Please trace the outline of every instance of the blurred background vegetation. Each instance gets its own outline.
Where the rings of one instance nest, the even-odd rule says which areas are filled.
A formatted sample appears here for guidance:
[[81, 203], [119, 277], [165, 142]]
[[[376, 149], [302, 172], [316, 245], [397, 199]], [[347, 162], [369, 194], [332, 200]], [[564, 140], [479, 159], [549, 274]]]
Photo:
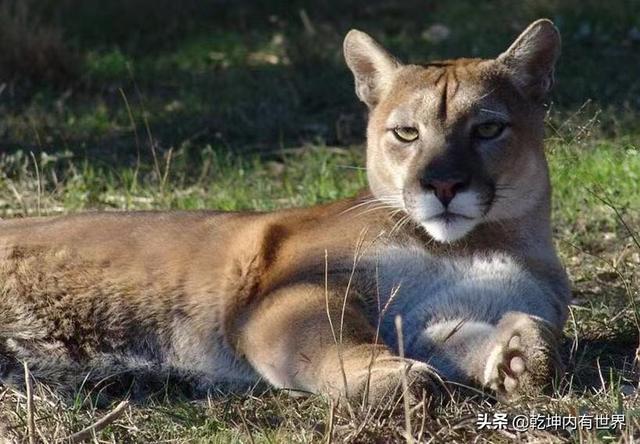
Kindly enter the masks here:
[[138, 152], [144, 157], [152, 154], [146, 145], [153, 144], [160, 154], [171, 148], [186, 155], [204, 144], [238, 152], [271, 152], [308, 143], [349, 145], [363, 140], [363, 109], [353, 94], [352, 79], [342, 60], [341, 40], [348, 29], [355, 27], [370, 33], [407, 62], [463, 56], [492, 57], [500, 53], [529, 22], [539, 17], [551, 17], [561, 30], [564, 44], [552, 106], [560, 122], [578, 109], [588, 117], [601, 110], [597, 127], [609, 136], [637, 131], [637, 111], [640, 107], [640, 0], [594, 0], [458, 1], [320, 0], [315, 2], [266, 0], [109, 0], [0, 0], [0, 150], [65, 151], [101, 159], [135, 160]]

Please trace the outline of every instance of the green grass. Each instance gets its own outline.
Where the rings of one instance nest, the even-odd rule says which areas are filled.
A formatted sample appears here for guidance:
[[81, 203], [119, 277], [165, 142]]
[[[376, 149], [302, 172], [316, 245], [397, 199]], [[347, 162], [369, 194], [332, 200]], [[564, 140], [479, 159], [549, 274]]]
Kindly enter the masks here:
[[32, 156], [23, 150], [0, 156], [0, 215], [11, 216], [64, 213], [89, 209], [197, 209], [216, 208], [224, 210], [272, 210], [284, 207], [312, 205], [353, 195], [366, 185], [361, 147], [351, 149], [309, 145], [293, 151], [280, 152], [277, 160], [265, 160], [256, 155], [240, 157], [207, 146], [195, 155], [188, 156], [186, 150], [173, 152], [159, 159], [157, 170], [148, 165], [117, 168], [107, 165], [96, 165], [83, 160], [78, 162], [70, 154], [52, 155], [44, 153]]
[[[514, 439], [548, 442], [626, 442], [640, 437], [639, 373], [634, 360], [639, 345], [640, 247], [636, 244], [640, 223], [640, 81], [632, 67], [640, 66], [640, 0], [533, 0], [517, 4], [504, 0], [488, 2], [404, 1], [249, 2], [142, 0], [99, 2], [87, 0], [0, 1], [0, 218], [99, 210], [180, 209], [266, 210], [315, 204], [350, 196], [365, 186], [363, 138], [364, 114], [353, 93], [352, 80], [341, 59], [340, 44], [345, 31], [354, 26], [372, 33], [405, 60], [497, 55], [530, 20], [546, 15], [556, 21], [563, 35], [563, 51], [547, 121], [547, 145], [554, 189], [554, 238], [571, 278], [574, 299], [565, 332], [564, 357], [568, 369], [551, 396], [524, 399], [512, 405], [496, 404], [489, 398], [468, 393], [446, 405], [412, 412], [413, 435], [439, 442], [507, 442]], [[403, 440], [404, 412], [382, 407], [352, 416], [339, 411], [319, 397], [293, 399], [285, 392], [213, 394], [207, 399], [190, 399], [167, 389], [143, 404], [133, 405], [94, 438], [103, 442], [390, 442]], [[523, 433], [477, 430], [477, 413], [497, 411], [512, 414], [627, 413], [626, 431], [546, 431]], [[96, 401], [96, 394], [80, 393], [75, 403], [64, 402], [38, 383], [34, 401], [37, 437], [45, 443], [63, 439], [100, 419], [113, 407]], [[0, 386], [0, 437], [26, 442], [28, 415], [22, 391]], [[425, 37], [433, 24], [445, 25], [451, 34], [438, 43]]]

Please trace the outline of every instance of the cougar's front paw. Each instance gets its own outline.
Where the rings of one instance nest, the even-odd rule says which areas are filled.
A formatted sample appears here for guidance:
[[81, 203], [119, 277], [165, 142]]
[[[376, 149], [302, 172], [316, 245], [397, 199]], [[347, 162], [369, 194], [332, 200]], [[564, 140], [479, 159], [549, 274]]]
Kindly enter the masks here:
[[545, 321], [522, 313], [511, 312], [506, 314], [498, 323], [496, 332], [493, 340], [488, 348], [488, 356], [484, 371], [484, 386], [490, 388], [496, 392], [499, 398], [508, 399], [523, 394], [534, 394], [539, 393], [550, 384], [557, 371], [561, 368], [559, 357], [557, 353], [557, 335]]
[[355, 403], [381, 406], [406, 396], [412, 404], [419, 402], [424, 395], [430, 397], [439, 392], [437, 383], [438, 377], [430, 366], [424, 363], [397, 357], [379, 358], [370, 369], [360, 371], [357, 375], [352, 375], [351, 385], [348, 389], [348, 397], [350, 402]]

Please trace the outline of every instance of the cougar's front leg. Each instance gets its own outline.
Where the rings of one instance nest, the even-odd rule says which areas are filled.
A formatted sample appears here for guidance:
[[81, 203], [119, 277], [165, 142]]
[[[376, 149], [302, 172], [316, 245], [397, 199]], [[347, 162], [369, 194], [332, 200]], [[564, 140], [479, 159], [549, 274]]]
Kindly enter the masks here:
[[410, 384], [412, 394], [422, 393], [422, 389], [428, 389], [433, 372], [428, 365], [395, 356], [387, 346], [376, 342], [375, 331], [355, 304], [347, 304], [343, 311], [343, 295], [326, 293], [324, 287], [300, 284], [278, 290], [263, 301], [249, 313], [245, 322], [239, 328], [238, 350], [266, 380], [276, 387], [326, 394], [335, 399], [347, 399], [354, 402], [378, 402], [401, 393], [403, 378]]

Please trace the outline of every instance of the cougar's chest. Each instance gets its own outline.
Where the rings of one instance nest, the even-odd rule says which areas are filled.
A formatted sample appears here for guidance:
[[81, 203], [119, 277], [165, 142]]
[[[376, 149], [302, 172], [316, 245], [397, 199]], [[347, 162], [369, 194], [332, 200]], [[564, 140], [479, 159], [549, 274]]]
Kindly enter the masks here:
[[371, 279], [375, 280], [375, 300], [372, 305], [378, 307], [372, 320], [380, 325], [382, 336], [388, 344], [396, 344], [398, 335], [395, 324], [396, 316], [401, 318], [405, 335], [410, 335], [432, 323], [456, 319], [462, 319], [494, 323], [507, 311], [521, 311], [547, 318], [543, 303], [538, 306], [537, 300], [544, 300], [544, 291], [530, 273], [514, 258], [502, 252], [487, 252], [469, 255], [436, 256], [420, 248], [394, 247], [383, 247], [368, 259]]

